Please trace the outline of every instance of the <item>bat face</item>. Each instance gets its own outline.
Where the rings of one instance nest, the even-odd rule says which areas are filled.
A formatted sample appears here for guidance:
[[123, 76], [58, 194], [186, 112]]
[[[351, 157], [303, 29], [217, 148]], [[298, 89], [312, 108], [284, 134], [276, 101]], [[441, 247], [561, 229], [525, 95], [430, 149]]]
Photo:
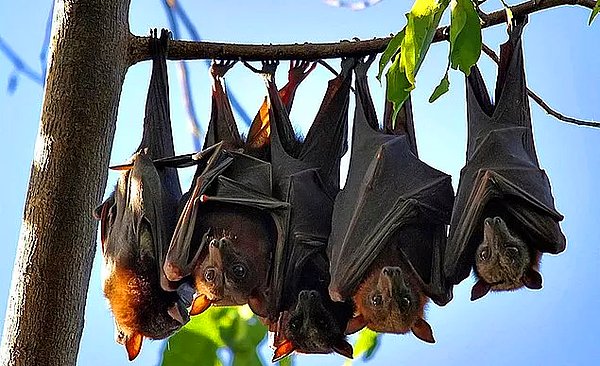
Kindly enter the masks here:
[[135, 358], [140, 350], [143, 338], [161, 339], [170, 336], [189, 319], [185, 305], [181, 302], [177, 292], [167, 292], [162, 289], [159, 269], [162, 261], [159, 249], [163, 240], [162, 199], [160, 178], [150, 158], [144, 153], [139, 153], [133, 156], [133, 167], [122, 174], [113, 195], [100, 206], [97, 213], [101, 221], [101, 231], [102, 249], [104, 258], [103, 273], [104, 280], [103, 289], [112, 311], [116, 325], [116, 341], [125, 345], [130, 359]]
[[541, 288], [542, 280], [541, 276], [536, 269], [538, 262], [535, 258], [539, 255], [535, 250], [530, 248], [522, 238], [508, 227], [505, 221], [500, 217], [487, 217], [484, 221], [484, 239], [477, 249], [475, 262], [477, 274], [480, 280], [473, 289], [472, 300], [481, 297], [490, 290], [513, 290], [525, 286], [536, 289]]
[[215, 305], [240, 305], [248, 303], [249, 299], [257, 295], [266, 284], [271, 255], [271, 249], [275, 239], [274, 235], [275, 229], [271, 219], [265, 214], [259, 211], [243, 207], [235, 207], [221, 203], [212, 203], [207, 212], [199, 218], [202, 232], [210, 231], [213, 235], [209, 239], [207, 254], [196, 265], [193, 276], [198, 293], [207, 298]]
[[295, 351], [303, 353], [328, 353], [335, 352], [348, 358], [352, 358], [353, 347], [345, 340], [344, 330], [346, 326], [345, 322], [341, 322], [336, 315], [344, 311], [336, 312], [335, 305], [331, 300], [325, 299], [317, 290], [303, 290], [298, 295], [298, 300], [295, 308], [283, 316], [282, 334], [284, 340], [278, 344], [273, 361], [279, 360]]
[[431, 327], [423, 318], [425, 305], [428, 299], [421, 291], [417, 282], [406, 275], [400, 267], [386, 266], [380, 269], [376, 267], [362, 284], [353, 298], [356, 307], [356, 311], [359, 315], [352, 320], [351, 331], [355, 331], [366, 325], [370, 329], [378, 332], [395, 333], [403, 334], [411, 331], [420, 339], [430, 343], [434, 342]]

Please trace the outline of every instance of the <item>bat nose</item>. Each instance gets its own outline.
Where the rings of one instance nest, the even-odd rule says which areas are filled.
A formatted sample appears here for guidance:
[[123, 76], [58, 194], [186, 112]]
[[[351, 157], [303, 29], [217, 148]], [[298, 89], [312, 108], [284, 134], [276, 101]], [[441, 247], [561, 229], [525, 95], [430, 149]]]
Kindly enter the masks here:
[[400, 268], [396, 267], [387, 266], [382, 269], [382, 273], [387, 276], [395, 275], [400, 274]]
[[503, 220], [499, 217], [494, 217], [493, 221], [495, 225], [496, 224], [497, 225], [501, 223], [502, 221]]
[[219, 249], [220, 247], [220, 240], [214, 239], [210, 241], [209, 245], [214, 248]]

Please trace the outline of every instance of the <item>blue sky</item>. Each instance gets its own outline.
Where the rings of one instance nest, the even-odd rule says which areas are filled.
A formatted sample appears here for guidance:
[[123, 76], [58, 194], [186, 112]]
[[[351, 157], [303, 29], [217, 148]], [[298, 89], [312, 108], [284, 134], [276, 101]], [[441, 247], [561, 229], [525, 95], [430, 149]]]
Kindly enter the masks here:
[[[597, 330], [600, 326], [598, 283], [600, 276], [600, 197], [600, 131], [566, 124], [549, 117], [536, 105], [531, 106], [539, 160], [550, 177], [558, 208], [566, 217], [562, 226], [568, 240], [568, 250], [559, 256], [544, 256], [542, 266], [543, 290], [492, 294], [472, 304], [468, 299], [472, 280], [466, 280], [455, 288], [455, 299], [445, 308], [429, 305], [428, 320], [433, 328], [438, 343], [429, 346], [412, 336], [386, 336], [370, 365], [404, 364], [423, 365], [438, 362], [448, 365], [518, 365], [535, 364], [558, 365], [590, 364], [600, 358]], [[366, 39], [398, 31], [404, 24], [404, 14], [410, 6], [408, 1], [387, 0], [367, 10], [356, 12], [326, 6], [319, 0], [285, 1], [277, 0], [229, 1], [181, 1], [201, 34], [206, 40], [248, 43], [275, 43], [336, 41], [356, 37]], [[523, 34], [528, 85], [550, 105], [565, 114], [600, 121], [600, 21], [588, 28], [589, 9], [561, 7], [533, 15]], [[16, 91], [10, 95], [6, 90], [13, 66], [0, 54], [0, 153], [4, 174], [0, 187], [0, 313], [5, 312], [34, 144], [38, 128], [43, 91], [41, 86], [21, 76]], [[417, 79], [417, 90], [412, 94], [420, 156], [429, 164], [452, 175], [456, 187], [465, 152], [465, 124], [464, 83], [462, 73], [450, 72], [451, 91], [432, 105], [426, 101], [443, 74], [449, 45], [442, 43], [433, 45]], [[86, 322], [79, 355], [80, 365], [128, 365], [124, 351], [114, 342], [112, 317], [102, 296], [99, 273], [100, 262], [98, 254], [94, 263], [86, 311]], [[39, 55], [50, 2], [17, 2], [1, 1], [0, 36], [34, 69], [39, 70]], [[140, 139], [145, 98], [151, 66], [146, 62], [134, 66], [128, 72], [123, 90], [111, 163], [121, 163], [130, 156]], [[291, 118], [300, 130], [306, 131], [316, 112], [331, 74], [319, 67], [299, 89]], [[238, 64], [226, 77], [227, 85], [236, 95], [247, 112], [253, 115], [265, 95], [261, 79]], [[185, 153], [193, 150], [178, 82], [178, 70], [172, 62], [170, 68], [172, 118], [177, 153]], [[147, 34], [150, 27], [166, 27], [168, 23], [160, 0], [150, 1], [132, 0], [130, 14], [131, 29], [134, 34]], [[210, 111], [210, 84], [204, 62], [190, 62], [194, 100], [200, 120], [206, 125]], [[159, 361], [160, 342], [146, 342], [136, 365], [156, 365]], [[504, 26], [484, 31], [484, 41], [495, 50], [506, 38]], [[331, 356], [300, 356], [300, 364], [320, 363], [340, 366], [344, 360]], [[495, 76], [495, 66], [483, 55], [481, 66], [491, 90]], [[371, 90], [379, 108], [383, 102], [382, 88], [371, 78]], [[283, 85], [288, 67], [283, 64], [278, 75], [279, 85]], [[108, 186], [111, 190], [117, 175], [110, 173]], [[189, 171], [182, 181], [186, 190], [189, 183]]]

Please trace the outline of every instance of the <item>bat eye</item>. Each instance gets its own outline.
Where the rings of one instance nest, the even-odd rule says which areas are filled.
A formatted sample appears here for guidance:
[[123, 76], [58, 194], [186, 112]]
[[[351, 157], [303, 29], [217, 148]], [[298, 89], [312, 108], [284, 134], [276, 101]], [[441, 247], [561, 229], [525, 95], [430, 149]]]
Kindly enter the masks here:
[[216, 276], [216, 272], [214, 269], [210, 268], [211, 269], [207, 269], [204, 274], [205, 280], [208, 282], [213, 282]]
[[411, 303], [410, 299], [406, 297], [403, 297], [400, 302], [400, 307], [403, 312], [407, 311], [410, 307]]
[[300, 329], [302, 321], [302, 319], [298, 318], [293, 318], [292, 320], [291, 318], [289, 325], [291, 330], [295, 330], [293, 331]]
[[519, 253], [519, 249], [516, 247], [510, 246], [506, 248], [506, 251], [509, 257], [514, 258], [518, 257]]
[[383, 300], [381, 295], [379, 293], [378, 295], [374, 295], [371, 300], [372, 304], [372, 305], [377, 306], [381, 306], [383, 304]]
[[489, 251], [486, 249], [482, 249], [479, 254], [479, 258], [483, 261], [485, 261], [489, 260]]
[[246, 270], [244, 266], [240, 264], [237, 264], [232, 267], [232, 271], [234, 275], [238, 278], [244, 278], [246, 275]]

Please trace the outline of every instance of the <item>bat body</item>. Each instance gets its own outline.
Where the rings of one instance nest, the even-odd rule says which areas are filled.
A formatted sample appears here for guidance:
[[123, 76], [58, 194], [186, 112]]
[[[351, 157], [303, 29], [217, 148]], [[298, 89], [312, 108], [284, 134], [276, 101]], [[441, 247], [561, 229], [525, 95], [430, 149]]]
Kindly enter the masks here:
[[197, 168], [192, 187], [182, 200], [183, 208], [168, 251], [164, 267], [165, 274], [168, 279], [174, 281], [190, 276], [198, 295], [193, 301], [191, 315], [199, 314], [211, 305], [239, 305], [249, 303], [254, 310], [260, 308], [264, 302], [268, 274], [271, 266], [274, 246], [282, 237], [282, 229], [279, 224], [279, 218], [287, 209], [288, 205], [272, 198], [271, 164], [239, 152], [222, 150], [223, 142], [200, 152], [203, 156], [195, 162]]
[[103, 274], [104, 279], [103, 288], [115, 319], [117, 341], [125, 345], [130, 360], [136, 357], [140, 350], [144, 337], [155, 339], [165, 338], [181, 327], [189, 318], [186, 308], [191, 300], [191, 293], [187, 287], [167, 280], [161, 270], [168, 243], [175, 226], [178, 200], [182, 196], [176, 169], [167, 167], [156, 168], [151, 159], [172, 156], [174, 152], [169, 114], [166, 56], [169, 32], [163, 29], [159, 40], [155, 32], [150, 42], [153, 53], [153, 67], [146, 105], [143, 138], [137, 153], [132, 158], [131, 167], [123, 172], [112, 195], [97, 209], [96, 214], [101, 221], [102, 252], [104, 257]]
[[273, 170], [274, 187], [273, 191], [275, 197], [289, 204], [290, 209], [282, 224], [286, 229], [284, 240], [279, 242], [275, 249], [273, 270], [271, 275], [266, 322], [275, 334], [275, 350], [274, 360], [280, 359], [295, 351], [305, 353], [325, 353], [336, 352], [352, 358], [352, 348], [345, 339], [344, 330], [352, 314], [351, 303], [335, 303], [328, 297], [327, 286], [329, 282], [328, 263], [326, 253], [327, 239], [331, 230], [331, 218], [334, 199], [339, 189], [339, 163], [347, 147], [347, 115], [353, 59], [347, 59], [343, 61], [341, 74], [330, 82], [320, 109], [304, 141], [291, 142], [295, 134], [286, 129], [291, 126], [288, 113], [278, 94], [271, 76], [266, 78], [269, 101], [269, 119], [271, 126], [271, 162]]
[[[183, 200], [185, 205], [168, 258], [165, 268], [168, 277], [178, 279], [191, 275], [199, 296], [195, 299], [192, 314], [200, 313], [211, 305], [240, 305], [249, 303], [256, 313], [263, 313], [265, 307], [264, 294], [275, 243], [278, 239], [278, 229], [275, 223], [278, 213], [266, 212], [266, 207], [286, 207], [271, 199], [271, 176], [270, 165], [251, 156], [265, 159], [269, 152], [269, 123], [265, 105], [261, 107], [250, 128], [249, 136], [246, 142], [239, 134], [223, 81], [224, 74], [236, 63], [229, 61], [212, 63], [211, 70], [213, 81], [212, 111], [204, 146], [208, 148], [220, 143], [219, 151], [213, 154], [209, 163], [198, 167], [193, 187]], [[288, 84], [278, 92], [285, 101], [287, 111], [291, 109], [295, 92], [299, 84], [312, 70], [307, 62], [291, 63]], [[210, 195], [229, 179], [242, 185], [237, 192], [226, 192], [224, 197]], [[233, 151], [244, 151], [246, 155], [233, 153]]]
[[[249, 155], [268, 161], [270, 156], [269, 147], [269, 141], [270, 128], [267, 99], [264, 101], [252, 122], [245, 141], [241, 136], [237, 127], [223, 80], [225, 73], [237, 62], [227, 61], [215, 62], [211, 65], [210, 71], [213, 80], [212, 93], [212, 104], [211, 115], [204, 144], [204, 149], [222, 141], [224, 149], [235, 150], [240, 149]], [[289, 114], [292, 107], [295, 94], [300, 84], [312, 71], [317, 64], [311, 65], [307, 62], [291, 62], [288, 74], [288, 83], [278, 92]], [[286, 130], [293, 131], [291, 124]]]
[[418, 160], [409, 100], [400, 112], [395, 125], [391, 124], [391, 113], [387, 113], [384, 128], [380, 129], [368, 86], [366, 72], [374, 57], [360, 61], [356, 67], [356, 110], [354, 118], [352, 153], [346, 186], [336, 197], [328, 248], [331, 279], [329, 289], [330, 297], [337, 301], [354, 301], [354, 318], [348, 323], [347, 332], [352, 333], [365, 326], [378, 332], [404, 333], [411, 331], [422, 340], [433, 343], [432, 329], [423, 318], [425, 304], [431, 298], [439, 305], [445, 305], [452, 297], [451, 288], [443, 277], [443, 258], [446, 242], [446, 229], [452, 209], [453, 195], [450, 177]]
[[457, 284], [467, 277], [474, 266], [478, 281], [471, 292], [473, 300], [485, 295], [490, 290], [511, 290], [524, 286], [531, 288], [542, 288], [542, 278], [538, 271], [541, 252], [557, 254], [565, 250], [566, 242], [558, 224], [563, 218], [555, 209], [549, 180], [544, 171], [540, 168], [534, 145], [526, 87], [521, 40], [521, 33], [527, 18], [518, 20], [509, 33], [509, 40], [501, 46], [500, 64], [496, 87], [496, 105], [492, 104], [480, 73], [476, 65], [467, 79], [468, 135], [467, 162], [461, 173], [458, 192], [453, 212], [445, 263], [445, 273], [453, 283]]

